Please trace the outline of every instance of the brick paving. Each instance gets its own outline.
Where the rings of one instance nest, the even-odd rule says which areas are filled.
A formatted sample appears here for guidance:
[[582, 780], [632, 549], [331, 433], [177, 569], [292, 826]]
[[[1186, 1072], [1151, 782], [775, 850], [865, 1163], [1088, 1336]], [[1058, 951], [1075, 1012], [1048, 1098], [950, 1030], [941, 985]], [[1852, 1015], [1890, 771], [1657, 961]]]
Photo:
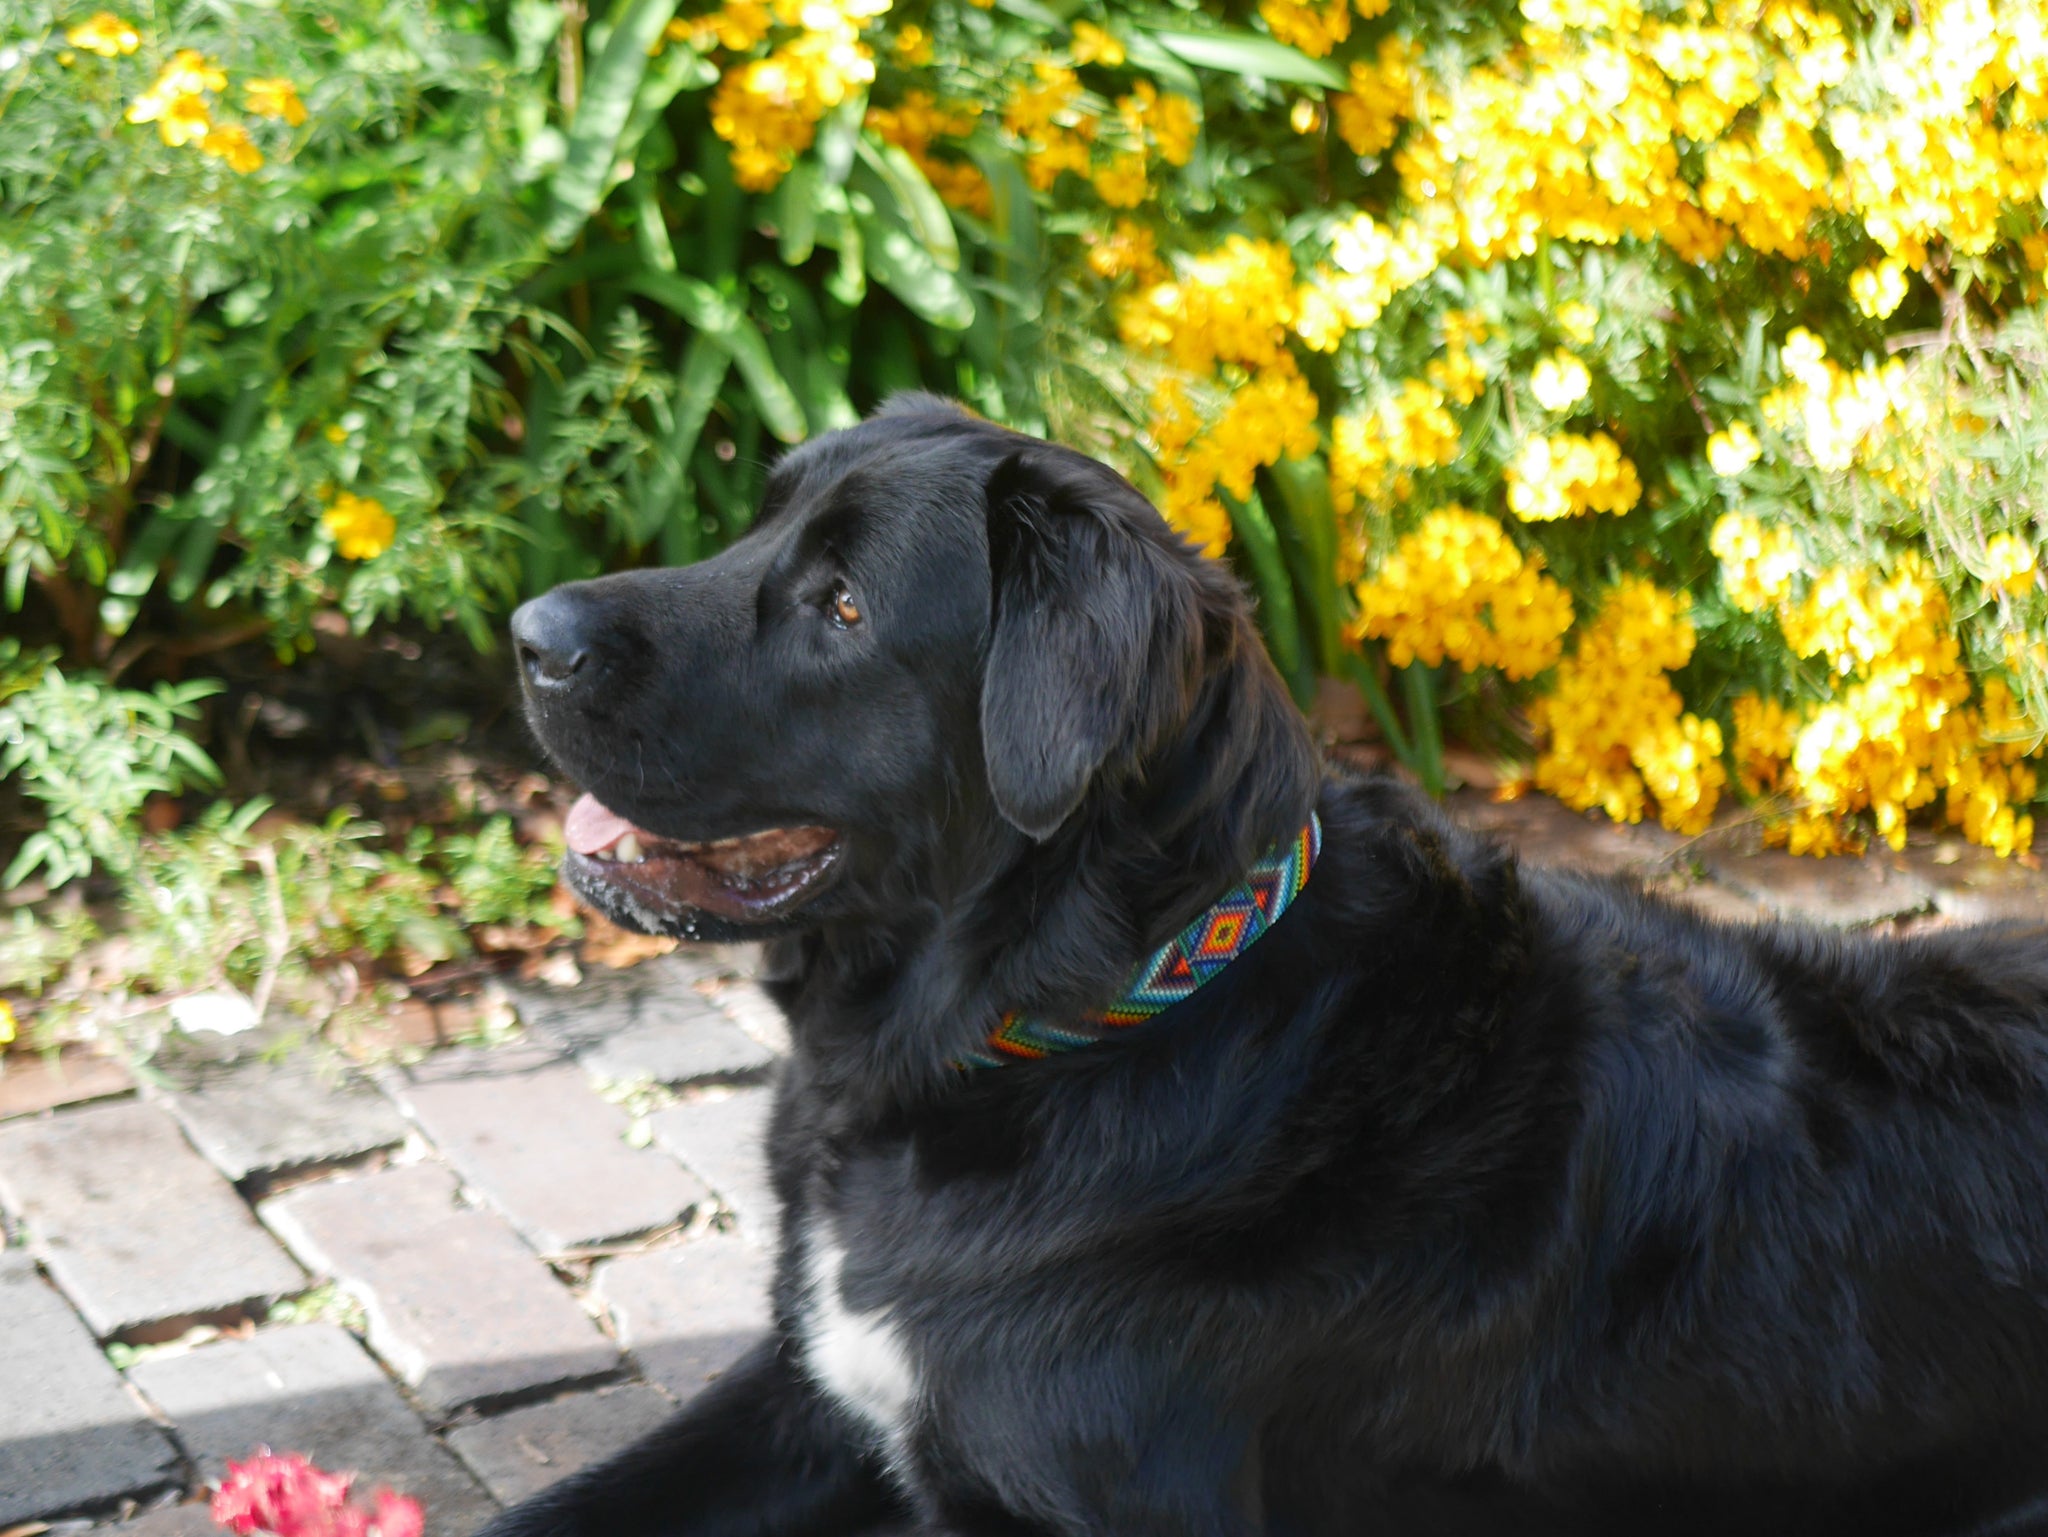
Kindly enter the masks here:
[[[0, 1208], [12, 1246], [0, 1252], [0, 1525], [81, 1517], [132, 1537], [198, 1537], [213, 1530], [199, 1501], [223, 1462], [265, 1442], [421, 1495], [434, 1537], [466, 1537], [495, 1508], [629, 1442], [736, 1360], [765, 1327], [775, 1202], [758, 1152], [772, 1073], [788, 1037], [740, 951], [685, 950], [617, 972], [593, 965], [578, 987], [515, 989], [525, 1034], [505, 1046], [454, 1046], [427, 1005], [383, 1033], [420, 1059], [362, 1073], [299, 1062], [156, 1063], [140, 1087], [124, 1067], [75, 1052], [55, 1067], [11, 1058], [0, 1082]], [[1637, 877], [1723, 922], [1777, 915], [1888, 932], [1999, 916], [2048, 920], [2048, 882], [2036, 864], [1995, 860], [1950, 838], [1917, 833], [1904, 854], [1812, 862], [1761, 850], [1739, 820], [1696, 840], [1576, 815], [1542, 797], [1502, 804], [1461, 792], [1453, 809], [1516, 843], [1532, 862]], [[153, 1346], [199, 1321], [224, 1326]]]

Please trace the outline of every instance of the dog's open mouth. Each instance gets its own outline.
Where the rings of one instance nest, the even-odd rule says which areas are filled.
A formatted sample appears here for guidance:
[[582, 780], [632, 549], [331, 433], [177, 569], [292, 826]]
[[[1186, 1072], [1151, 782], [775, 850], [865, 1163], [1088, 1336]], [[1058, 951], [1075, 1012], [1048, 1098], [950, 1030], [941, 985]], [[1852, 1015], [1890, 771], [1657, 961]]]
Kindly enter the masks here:
[[675, 921], [693, 910], [744, 923], [769, 921], [799, 904], [837, 862], [840, 836], [832, 829], [818, 826], [779, 827], [709, 842], [691, 843], [659, 836], [626, 820], [586, 793], [572, 806], [564, 826], [573, 879], [613, 888], [650, 927]]

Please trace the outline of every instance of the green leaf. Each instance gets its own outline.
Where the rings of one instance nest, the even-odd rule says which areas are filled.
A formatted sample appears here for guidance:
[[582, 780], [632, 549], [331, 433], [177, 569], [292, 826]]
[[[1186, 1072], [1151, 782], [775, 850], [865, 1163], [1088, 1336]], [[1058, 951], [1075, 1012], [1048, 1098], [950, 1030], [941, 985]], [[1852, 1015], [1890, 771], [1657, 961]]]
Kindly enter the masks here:
[[597, 207], [621, 146], [621, 137], [648, 66], [649, 51], [675, 13], [677, 0], [623, 0], [620, 14], [595, 65], [590, 69], [568, 136], [568, 149], [550, 184], [552, 207], [543, 233], [548, 245], [559, 250], [571, 242]]
[[947, 330], [962, 331], [972, 324], [975, 312], [972, 296], [952, 273], [943, 269], [904, 226], [878, 213], [856, 214], [856, 222], [861, 230], [867, 271], [918, 316]]
[[937, 264], [948, 273], [959, 271], [960, 257], [956, 234], [948, 211], [919, 166], [900, 147], [879, 143], [865, 134], [858, 140], [858, 150], [865, 167], [873, 173], [866, 189], [872, 199], [878, 190], [885, 190], [894, 203], [899, 216]]
[[796, 394], [775, 367], [765, 341], [751, 320], [734, 303], [707, 284], [683, 275], [643, 271], [630, 278], [628, 286], [670, 309], [697, 329], [718, 341], [729, 351], [768, 429], [781, 441], [792, 443], [804, 440], [808, 426]]
[[1349, 82], [1345, 73], [1326, 61], [1313, 59], [1296, 49], [1263, 35], [1235, 30], [1193, 31], [1148, 27], [1149, 35], [1168, 51], [1189, 65], [1233, 74], [1255, 76], [1271, 81], [1344, 89]]
[[1334, 673], [1342, 644], [1341, 594], [1335, 578], [1337, 541], [1335, 515], [1330, 496], [1327, 470], [1319, 455], [1299, 459], [1283, 458], [1267, 472], [1279, 492], [1282, 531], [1292, 562], [1298, 591], [1310, 612], [1308, 630], [1315, 640], [1315, 665], [1323, 673]]
[[1259, 620], [1275, 664], [1299, 704], [1306, 704], [1313, 691], [1313, 673], [1303, 653], [1301, 628], [1289, 578], [1273, 527], [1256, 492], [1242, 502], [1219, 490], [1218, 494], [1229, 513], [1235, 533], [1250, 567], [1259, 599]]
[[1121, 35], [1130, 63], [1152, 75], [1163, 88], [1188, 97], [1199, 104], [1201, 97], [1199, 79], [1187, 65], [1145, 32], [1134, 27]]
[[808, 260], [815, 246], [818, 222], [818, 169], [810, 159], [802, 159], [796, 163], [777, 189], [776, 219], [780, 258], [788, 266], [798, 266]]
[[658, 447], [655, 466], [648, 480], [633, 532], [642, 543], [675, 520], [688, 527], [687, 558], [694, 556], [697, 504], [684, 475], [733, 359], [724, 345], [700, 331], [691, 337], [679, 367], [668, 432]]
[[1037, 0], [994, 0], [995, 8], [1005, 13], [1030, 22], [1044, 29], [1065, 33], [1067, 25], [1060, 15]]

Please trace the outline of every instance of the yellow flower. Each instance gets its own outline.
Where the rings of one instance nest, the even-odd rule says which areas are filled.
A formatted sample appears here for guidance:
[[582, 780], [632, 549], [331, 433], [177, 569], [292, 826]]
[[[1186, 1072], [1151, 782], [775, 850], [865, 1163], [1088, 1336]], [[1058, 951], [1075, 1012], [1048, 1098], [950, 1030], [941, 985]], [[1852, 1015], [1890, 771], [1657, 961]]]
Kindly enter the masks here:
[[1349, 66], [1349, 90], [1333, 98], [1338, 133], [1353, 153], [1362, 157], [1379, 154], [1392, 145], [1402, 122], [1414, 115], [1414, 49], [1401, 38], [1384, 38], [1377, 52], [1377, 62], [1353, 61]]
[[1112, 68], [1124, 65], [1126, 54], [1123, 43], [1104, 29], [1086, 20], [1073, 23], [1070, 52], [1076, 65], [1098, 64]]
[[1752, 428], [1744, 421], [1736, 420], [1723, 430], [1710, 436], [1705, 447], [1709, 464], [1717, 475], [1726, 478], [1738, 477], [1758, 461], [1761, 455], [1761, 446]]
[[281, 77], [265, 77], [246, 80], [244, 85], [246, 109], [256, 116], [282, 120], [292, 127], [306, 122], [307, 111], [291, 80]]
[[1360, 610], [1351, 635], [1387, 640], [1389, 661], [1403, 667], [1418, 659], [1433, 667], [1448, 658], [1463, 668], [1494, 667], [1513, 679], [1527, 679], [1555, 664], [1574, 613], [1568, 592], [1542, 573], [1541, 555], [1519, 551], [1497, 521], [1456, 505], [1430, 514], [1418, 529], [1402, 538], [1374, 575], [1355, 589]]
[[337, 493], [321, 518], [322, 525], [334, 540], [337, 551], [342, 557], [352, 560], [372, 560], [390, 547], [396, 531], [395, 521], [380, 501], [347, 491]]
[[1116, 208], [1133, 208], [1144, 202], [1150, 192], [1143, 157], [1135, 155], [1119, 155], [1110, 160], [1106, 165], [1095, 170], [1091, 179], [1097, 193], [1104, 203]]
[[4, 999], [0, 999], [0, 1046], [16, 1040], [18, 1020], [12, 1006]]
[[225, 89], [226, 79], [221, 70], [197, 50], [181, 49], [163, 66], [153, 84], [132, 103], [125, 115], [128, 122], [137, 124], [156, 122], [162, 142], [173, 147], [200, 141], [213, 126], [206, 97]]
[[892, 46], [897, 62], [905, 68], [916, 68], [929, 64], [934, 56], [931, 35], [921, 26], [910, 24], [902, 27], [897, 33]]
[[1988, 539], [1986, 549], [1986, 564], [1989, 569], [1989, 581], [1995, 586], [2003, 588], [2015, 587], [2032, 580], [2037, 569], [2038, 551], [2024, 540], [2010, 533], [1999, 533]]
[[1567, 350], [1559, 349], [1538, 362], [1530, 377], [1530, 392], [1545, 409], [1554, 413], [1563, 412], [1586, 397], [1590, 389], [1590, 373], [1580, 359]]
[[1889, 317], [1904, 299], [1907, 289], [1904, 263], [1896, 258], [1889, 258], [1858, 269], [1850, 278], [1851, 294], [1858, 308], [1867, 316], [1878, 319]]
[[1754, 518], [1731, 512], [1717, 521], [1710, 535], [1710, 548], [1721, 563], [1721, 578], [1732, 602], [1745, 612], [1756, 613], [1782, 600], [1790, 594], [1793, 579], [1802, 569], [1803, 557], [1791, 533], [1781, 526], [1767, 533]]
[[1612, 588], [1594, 623], [1581, 629], [1575, 652], [1559, 666], [1554, 690], [1530, 705], [1530, 719], [1545, 739], [1534, 770], [1535, 783], [1577, 809], [1601, 808], [1616, 821], [1639, 822], [1653, 799], [1662, 824], [1688, 836], [1706, 830], [1726, 779], [1719, 724], [1687, 714], [1667, 675], [1691, 659], [1694, 629], [1684, 615], [1685, 599], [1632, 576]]
[[1267, 23], [1275, 38], [1315, 58], [1324, 57], [1349, 36], [1351, 21], [1350, 0], [1327, 0], [1320, 5], [1298, 0], [1261, 0], [1258, 13]]
[[199, 147], [203, 153], [226, 162], [231, 169], [239, 174], [247, 174], [260, 168], [265, 163], [262, 155], [245, 129], [238, 124], [224, 124], [211, 128], [200, 141]]
[[1111, 232], [1105, 236], [1091, 232], [1087, 237], [1089, 247], [1087, 261], [1090, 270], [1100, 277], [1111, 280], [1128, 275], [1135, 275], [1146, 281], [1156, 281], [1165, 275], [1157, 256], [1155, 236], [1151, 230], [1126, 219], [1119, 219]]
[[1554, 318], [1559, 329], [1569, 341], [1581, 346], [1592, 345], [1599, 314], [1594, 307], [1581, 301], [1573, 300], [1559, 305], [1555, 311]]
[[108, 11], [100, 11], [83, 22], [68, 29], [64, 35], [71, 46], [109, 58], [135, 53], [141, 37], [135, 25]]
[[1642, 490], [1634, 465], [1621, 454], [1618, 443], [1602, 431], [1585, 436], [1565, 432], [1528, 438], [1505, 472], [1509, 509], [1525, 521], [1549, 521], [1589, 511], [1623, 513], [1635, 506]]
[[728, 67], [711, 97], [711, 129], [729, 145], [735, 180], [745, 191], [772, 191], [813, 141], [818, 120], [876, 77], [874, 56], [861, 37], [862, 27], [888, 8], [888, 0], [776, 0], [772, 11], [759, 0], [731, 0], [707, 21], [721, 45], [738, 53], [765, 40], [774, 21], [796, 29], [766, 55]]

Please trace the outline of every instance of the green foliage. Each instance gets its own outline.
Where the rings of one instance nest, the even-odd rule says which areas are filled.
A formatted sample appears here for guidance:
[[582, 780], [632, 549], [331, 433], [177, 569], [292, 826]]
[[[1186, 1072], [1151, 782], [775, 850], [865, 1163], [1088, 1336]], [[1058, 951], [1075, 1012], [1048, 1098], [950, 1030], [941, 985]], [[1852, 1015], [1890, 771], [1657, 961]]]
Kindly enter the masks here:
[[[0, 563], [6, 600], [80, 661], [129, 667], [159, 647], [187, 653], [259, 633], [286, 655], [308, 644], [313, 614], [336, 606], [358, 626], [395, 615], [459, 625], [482, 647], [518, 594], [641, 559], [688, 559], [714, 548], [749, 520], [767, 446], [845, 422], [889, 389], [919, 382], [997, 402], [995, 331], [962, 345], [983, 304], [944, 210], [908, 159], [860, 134], [857, 102], [838, 122], [840, 169], [816, 188], [822, 217], [800, 250], [736, 189], [704, 104], [718, 71], [693, 48], [658, 45], [674, 0], [627, 0], [586, 23], [554, 4], [342, 0], [316, 8], [161, 0], [138, 7], [139, 50], [111, 57], [66, 46], [55, 0], [27, 0], [0, 19], [0, 402]], [[226, 76], [205, 109], [249, 134], [264, 163], [246, 171], [123, 117], [176, 49], [198, 50]], [[250, 80], [294, 81], [309, 115], [299, 126], [258, 114]], [[324, 516], [344, 494], [376, 506], [361, 539]], [[824, 299], [791, 269], [833, 274]]]
[[551, 846], [522, 847], [516, 842], [510, 818], [500, 816], [489, 819], [475, 834], [455, 833], [443, 838], [437, 855], [456, 897], [457, 911], [465, 925], [533, 925], [575, 933], [578, 925], [554, 912], [551, 900], [556, 886], [556, 865], [561, 850]]
[[0, 880], [11, 887], [40, 869], [53, 886], [85, 874], [96, 860], [118, 871], [126, 868], [134, 856], [133, 822], [151, 794], [179, 794], [188, 784], [218, 782], [215, 766], [181, 726], [198, 717], [198, 702], [219, 691], [212, 681], [157, 685], [151, 692], [115, 689], [91, 677], [71, 678], [45, 661], [27, 668], [35, 681], [0, 689], [0, 777], [18, 776], [26, 792], [44, 805], [45, 823], [29, 835]]

